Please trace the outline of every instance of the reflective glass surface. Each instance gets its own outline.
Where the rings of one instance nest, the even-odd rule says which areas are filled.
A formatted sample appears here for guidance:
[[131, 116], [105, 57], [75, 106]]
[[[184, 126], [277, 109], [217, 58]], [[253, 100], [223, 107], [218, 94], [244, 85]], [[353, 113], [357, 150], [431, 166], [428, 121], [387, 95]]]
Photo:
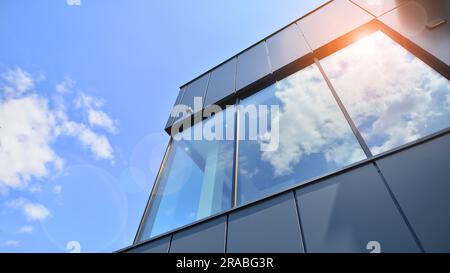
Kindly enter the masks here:
[[[365, 156], [348, 124], [316, 66], [313, 65], [241, 101], [239, 117], [240, 132], [238, 171], [238, 200], [239, 204], [245, 203], [279, 191], [283, 189], [311, 178], [319, 176], [365, 158]], [[258, 126], [256, 138], [251, 139], [255, 121], [263, 121], [263, 115], [256, 116], [250, 112], [252, 107], [259, 107], [263, 105], [280, 107], [278, 111], [268, 111], [267, 118], [267, 126]]]
[[321, 61], [323, 67], [353, 120], [373, 153], [375, 155], [448, 127], [450, 123], [450, 86], [449, 81], [380, 31], [378, 31], [339, 51]]
[[[312, 13], [300, 19], [297, 23], [304, 35], [306, 40], [313, 50], [315, 50], [346, 34], [367, 23], [375, 18], [348, 0], [333, 0], [335, 1], [330, 1], [324, 6]], [[371, 1], [381, 2], [385, 0], [373, 0]]]
[[[203, 122], [198, 123], [189, 129], [176, 136], [185, 138], [178, 140], [173, 140], [172, 146], [167, 155], [166, 162], [159, 179], [156, 191], [151, 202], [141, 239], [144, 240], [220, 212], [231, 207], [234, 147], [234, 140], [225, 140], [226, 128], [233, 128], [235, 107], [233, 107], [219, 113]], [[204, 131], [203, 137], [209, 137], [208, 132], [213, 132], [211, 141], [204, 138], [200, 140], [194, 140], [194, 135], [200, 135], [198, 129]], [[226, 116], [226, 122], [217, 122], [224, 120]]]
[[243, 88], [244, 88], [271, 73], [268, 60], [265, 42], [261, 42], [240, 54], [237, 61], [236, 82], [236, 91], [238, 91]]
[[271, 63], [272, 71], [275, 71], [305, 55], [311, 52], [299, 29], [297, 25], [294, 23], [276, 34], [268, 39], [267, 40], [267, 44]]
[[207, 106], [216, 103], [221, 100], [233, 94], [235, 90], [236, 58], [234, 58], [216, 68], [211, 72], [211, 77], [208, 86], [205, 99], [204, 105]]

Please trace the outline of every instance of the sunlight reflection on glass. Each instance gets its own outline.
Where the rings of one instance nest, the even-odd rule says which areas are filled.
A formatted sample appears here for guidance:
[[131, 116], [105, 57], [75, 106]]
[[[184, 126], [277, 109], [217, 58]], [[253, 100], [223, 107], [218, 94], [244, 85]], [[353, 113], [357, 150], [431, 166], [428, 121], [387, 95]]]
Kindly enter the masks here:
[[321, 63], [340, 97], [371, 150], [375, 155], [415, 140], [422, 137], [448, 127], [450, 123], [450, 86], [449, 81], [381, 32], [378, 31], [324, 59]]

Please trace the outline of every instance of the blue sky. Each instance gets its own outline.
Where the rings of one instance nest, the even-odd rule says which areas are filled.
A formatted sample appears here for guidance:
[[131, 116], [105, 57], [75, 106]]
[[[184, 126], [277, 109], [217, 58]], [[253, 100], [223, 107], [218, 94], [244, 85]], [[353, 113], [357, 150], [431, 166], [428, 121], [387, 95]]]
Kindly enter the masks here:
[[163, 131], [170, 109], [175, 100], [179, 86], [311, 10], [326, 1], [265, 0], [187, 1], [109, 0], [81, 0], [79, 5], [68, 5], [67, 0], [0, 0], [0, 162], [0, 252], [68, 252], [72, 245], [79, 245], [82, 252], [110, 252], [131, 244], [169, 137]]

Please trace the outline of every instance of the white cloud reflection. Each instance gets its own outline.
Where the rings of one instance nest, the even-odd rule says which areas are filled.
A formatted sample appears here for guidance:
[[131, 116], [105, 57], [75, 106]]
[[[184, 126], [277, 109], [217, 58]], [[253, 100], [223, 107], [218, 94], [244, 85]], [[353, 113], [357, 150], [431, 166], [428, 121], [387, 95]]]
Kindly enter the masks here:
[[446, 101], [447, 105], [446, 106], [448, 111], [450, 111], [450, 94], [448, 95], [447, 96], [447, 100]]
[[450, 121], [448, 102], [448, 97], [450, 86], [447, 80], [393, 41], [381, 32], [377, 32], [334, 54], [322, 61], [323, 66], [357, 126], [361, 131], [373, 154], [377, 154], [417, 139], [431, 133], [447, 127]]
[[363, 159], [364, 155], [354, 137], [348, 124], [333, 98], [319, 71], [315, 66], [311, 66], [278, 83], [276, 87], [275, 96], [283, 107], [279, 114], [280, 138], [279, 148], [273, 151], [263, 151], [261, 155], [262, 160], [268, 162], [273, 168], [273, 175], [276, 177], [291, 174], [295, 171], [301, 171], [301, 160], [313, 154], [323, 154], [327, 162], [342, 166]]

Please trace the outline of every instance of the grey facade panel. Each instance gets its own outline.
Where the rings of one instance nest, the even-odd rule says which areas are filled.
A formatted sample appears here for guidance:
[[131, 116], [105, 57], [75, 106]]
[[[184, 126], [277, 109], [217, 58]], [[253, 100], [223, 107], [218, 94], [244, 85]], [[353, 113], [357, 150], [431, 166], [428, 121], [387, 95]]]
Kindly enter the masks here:
[[261, 42], [240, 54], [237, 61], [236, 84], [236, 90], [242, 89], [256, 81], [270, 74], [271, 72], [268, 60], [266, 47], [265, 42]]
[[297, 22], [304, 35], [306, 40], [313, 50], [315, 50], [321, 47], [364, 24], [374, 19], [374, 17], [348, 0], [335, 0], [309, 15], [301, 19]]
[[418, 1], [411, 1], [384, 15], [379, 18], [381, 21], [401, 34], [448, 65], [450, 65], [450, 52], [449, 48], [450, 40], [450, 25], [447, 20], [450, 20], [450, 1], [440, 0], [422, 0]]
[[381, 252], [419, 252], [420, 250], [384, 184], [374, 166], [369, 164], [303, 188], [297, 191], [297, 198], [307, 252], [370, 252], [367, 248], [369, 242], [375, 241], [380, 243]]
[[170, 249], [170, 253], [186, 253], [190, 252], [197, 253], [223, 253], [225, 250], [226, 222], [226, 216], [223, 216], [192, 227], [188, 229], [175, 233], [173, 237]]
[[205, 106], [213, 104], [233, 94], [235, 90], [236, 60], [238, 59], [234, 58], [216, 68], [211, 72], [211, 76], [206, 95], [205, 100]]
[[450, 158], [450, 134], [426, 143], [382, 159], [378, 160], [377, 163], [408, 219], [424, 247], [426, 252], [450, 252], [450, 170], [449, 166]]
[[358, 0], [350, 0], [352, 1], [356, 4], [372, 14], [377, 17], [399, 6], [407, 1], [408, 0], [386, 0], [378, 1]]
[[267, 43], [271, 65], [272, 71], [275, 71], [286, 65], [311, 52], [300, 30], [296, 24], [292, 24], [268, 39], [267, 38]]
[[302, 242], [295, 201], [293, 192], [285, 194], [241, 210], [234, 212], [229, 215], [227, 246], [227, 252], [233, 253], [238, 252], [303, 252]]
[[131, 253], [168, 253], [171, 239], [171, 235], [164, 237], [141, 245], [135, 248], [131, 249], [126, 252]]
[[[203, 102], [208, 83], [210, 73], [208, 73], [188, 84], [186, 87], [185, 93], [181, 101], [181, 103], [187, 106], [193, 108], [191, 109], [195, 111], [194, 106], [194, 97], [201, 97]], [[204, 105], [200, 105], [201, 107]]]

